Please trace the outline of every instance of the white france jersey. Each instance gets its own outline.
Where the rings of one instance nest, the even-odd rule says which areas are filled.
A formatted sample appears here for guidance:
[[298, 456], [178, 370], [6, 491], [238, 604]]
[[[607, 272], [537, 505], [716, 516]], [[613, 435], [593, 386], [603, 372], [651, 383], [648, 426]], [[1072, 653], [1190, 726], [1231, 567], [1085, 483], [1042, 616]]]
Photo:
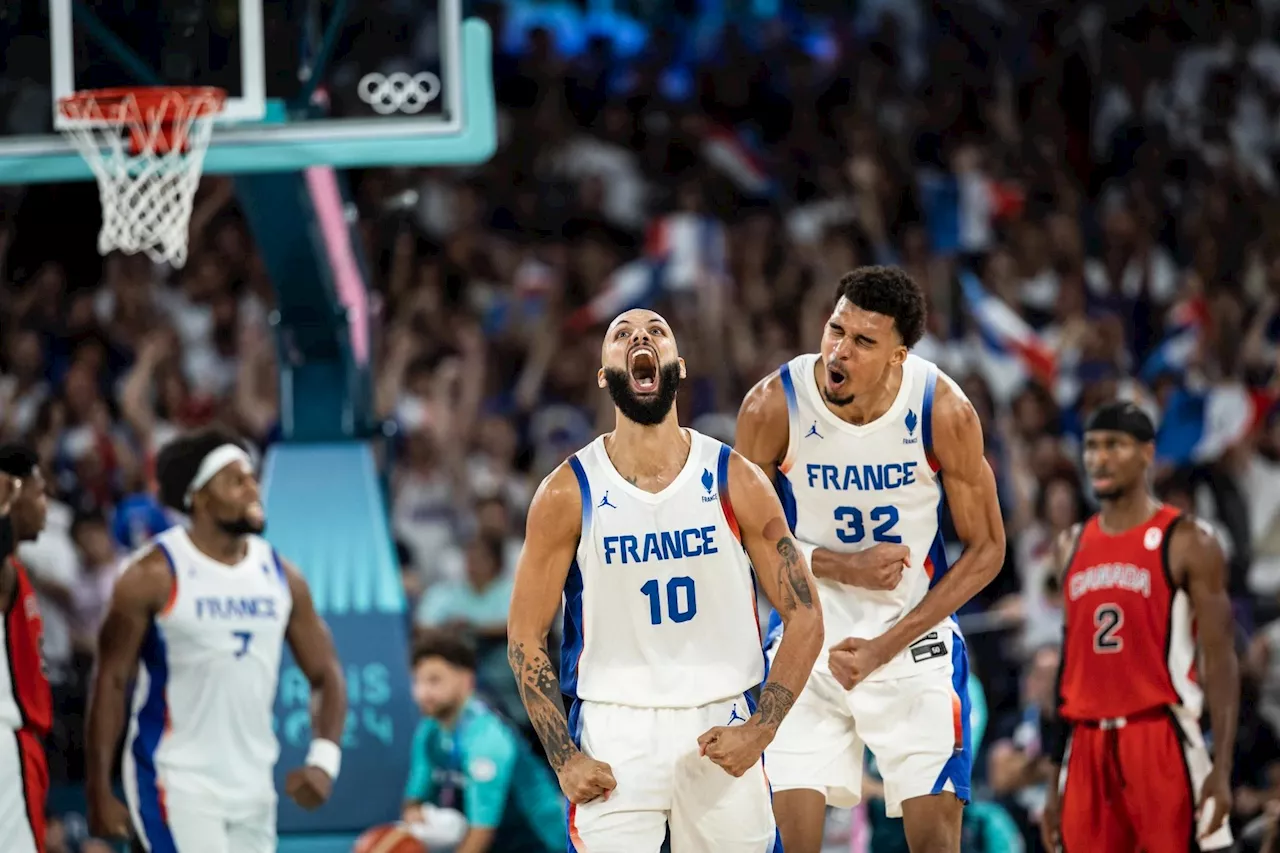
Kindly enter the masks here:
[[184, 528], [174, 527], [152, 540], [168, 561], [173, 575], [173, 591], [165, 608], [156, 615], [143, 643], [124, 760], [125, 787], [135, 819], [147, 825], [156, 818], [167, 790], [207, 797], [212, 806], [271, 803], [275, 798], [273, 771], [280, 749], [271, 727], [283, 642], [293, 604], [286, 575], [274, 549], [262, 538], [250, 535], [246, 557], [235, 567], [219, 563], [197, 550]]
[[[817, 665], [826, 668], [826, 648], [847, 637], [877, 638], [913, 609], [948, 569], [939, 520], [943, 497], [937, 462], [932, 453], [932, 412], [936, 384], [942, 376], [934, 364], [910, 354], [903, 364], [900, 391], [884, 415], [865, 425], [855, 425], [838, 418], [825, 404], [813, 373], [819, 354], [797, 356], [779, 370], [788, 409], [789, 437], [786, 454], [778, 469], [777, 483], [784, 510], [798, 540], [838, 552], [856, 552], [884, 542], [903, 543], [910, 549], [909, 565], [896, 589], [884, 591], [856, 588], [824, 579], [817, 581], [828, 639]], [[916, 666], [908, 648], [869, 677], [869, 681], [901, 677], [931, 666], [950, 664], [950, 654], [924, 659]], [[771, 641], [780, 627], [775, 613], [770, 624]], [[934, 629], [956, 631], [953, 618]]]
[[687, 462], [673, 481], [657, 494], [638, 489], [618, 474], [607, 454], [603, 435], [569, 459], [582, 495], [582, 535], [566, 583], [561, 678], [562, 690], [576, 699], [639, 707], [690, 708], [737, 696], [764, 680], [764, 666], [753, 570], [744, 549], [728, 492], [729, 447], [687, 428], [691, 442]]

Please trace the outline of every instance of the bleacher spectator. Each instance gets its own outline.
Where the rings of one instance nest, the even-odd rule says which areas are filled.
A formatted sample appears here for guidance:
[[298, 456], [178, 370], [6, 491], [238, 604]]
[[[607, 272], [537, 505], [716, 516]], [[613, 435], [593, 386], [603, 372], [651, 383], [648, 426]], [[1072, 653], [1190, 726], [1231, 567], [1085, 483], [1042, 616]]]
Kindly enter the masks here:
[[[1038, 688], [1061, 609], [1049, 577], [1048, 542], [1091, 510], [1079, 473], [1079, 425], [1095, 406], [1123, 396], [1156, 415], [1161, 495], [1212, 521], [1231, 555], [1232, 591], [1242, 631], [1254, 631], [1256, 703], [1243, 702], [1237, 825], [1268, 813], [1280, 799], [1272, 646], [1279, 611], [1280, 400], [1280, 67], [1276, 4], [1067, 3], [860, 3], [787, 3], [767, 26], [738, 2], [727, 25], [687, 4], [617, 4], [642, 15], [624, 38], [606, 27], [588, 40], [585, 16], [514, 0], [478, 10], [500, 25], [494, 59], [503, 138], [492, 162], [462, 170], [369, 170], [351, 175], [374, 290], [375, 410], [391, 424], [380, 441], [392, 525], [415, 613], [497, 638], [503, 582], [521, 538], [524, 511], [537, 481], [608, 422], [594, 383], [599, 345], [590, 325], [632, 303], [658, 307], [676, 324], [691, 372], [678, 401], [683, 421], [727, 439], [744, 390], [811, 340], [825, 319], [832, 282], [857, 263], [899, 262], [927, 289], [930, 331], [917, 349], [960, 381], [981, 415], [1011, 544], [1003, 575], [962, 616], [995, 723], [990, 786], [1032, 805], [1021, 809], [1027, 849], [1038, 849], [1034, 804], [1007, 765], [1035, 763], [1031, 716], [1046, 709]], [[0, 204], [0, 435], [36, 445], [56, 490], [49, 529], [29, 558], [42, 595], [51, 668], [75, 680], [74, 629], [90, 626], [95, 591], [76, 590], [87, 573], [105, 588], [97, 513], [108, 521], [122, 553], [168, 522], [145, 504], [150, 459], [176, 431], [220, 419], [267, 445], [279, 437], [278, 354], [265, 324], [273, 294], [228, 180], [207, 179], [193, 216], [191, 260], [181, 273], [117, 255], [99, 263], [90, 238], [51, 242], [48, 234], [89, 234], [92, 187], [35, 187]], [[17, 97], [0, 83], [1, 122], [39, 125], [48, 98]], [[59, 707], [71, 718], [79, 700], [70, 688]], [[499, 666], [480, 670], [504, 690]]]

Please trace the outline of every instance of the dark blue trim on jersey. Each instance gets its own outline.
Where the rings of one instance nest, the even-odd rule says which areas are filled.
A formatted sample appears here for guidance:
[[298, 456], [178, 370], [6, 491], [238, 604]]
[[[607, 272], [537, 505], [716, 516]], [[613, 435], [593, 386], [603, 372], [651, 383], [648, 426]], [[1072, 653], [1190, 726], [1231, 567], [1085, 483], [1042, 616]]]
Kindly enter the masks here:
[[[783, 627], [783, 623], [776, 609], [771, 609], [764, 639], [764, 645], [765, 649], [770, 648], [781, 635]], [[766, 679], [768, 672], [768, 667], [766, 667]]]
[[278, 577], [283, 584], [288, 588], [288, 578], [281, 558], [277, 550], [273, 547], [271, 550], [274, 567]]
[[575, 558], [568, 570], [564, 588], [565, 605], [564, 610], [560, 666], [560, 676], [562, 692], [573, 697], [577, 696], [578, 664], [584, 648], [585, 628], [583, 614], [583, 580], [581, 570]]
[[[583, 576], [577, 561], [575, 548], [575, 557], [567, 572], [564, 588], [565, 606], [563, 620], [563, 634], [561, 647], [560, 674], [562, 692], [576, 698], [579, 660], [584, 649], [585, 629], [582, 598], [583, 594]], [[582, 528], [578, 542], [588, 533], [593, 506], [589, 481], [580, 461], [575, 454], [568, 460], [578, 482], [582, 507]]]
[[921, 407], [922, 411], [921, 430], [923, 449], [927, 457], [933, 458], [932, 425], [932, 411], [938, 375], [936, 367], [930, 366], [926, 375]]
[[781, 471], [777, 471], [775, 475], [775, 490], [783, 509], [785, 518], [792, 533], [794, 534], [798, 517], [796, 501], [791, 483]]
[[974, 752], [970, 721], [972, 707], [968, 689], [969, 675], [967, 652], [963, 638], [957, 632], [953, 636], [952, 659], [953, 669], [952, 686], [960, 701], [960, 726], [962, 734], [961, 744], [944, 765], [930, 792], [935, 795], [943, 792], [947, 781], [951, 782], [956, 797], [967, 804], [970, 800], [970, 787]]
[[586, 472], [576, 455], [568, 458], [570, 466], [574, 473], [578, 483], [582, 507], [582, 528], [581, 535], [585, 536], [590, 524], [593, 505], [590, 486]]
[[717, 467], [718, 491], [725, 496], [724, 500], [727, 502], [728, 498], [729, 480], [729, 464], [732, 451], [731, 446], [722, 443], [718, 454]]
[[779, 368], [779, 375], [787, 405], [789, 416], [788, 426], [790, 427], [790, 416], [795, 413], [798, 413], [798, 400], [791, 374], [789, 361]]
[[[149, 628], [140, 651], [140, 658], [148, 677], [147, 698], [137, 714], [137, 735], [131, 748], [136, 769], [137, 798], [139, 815], [142, 825], [138, 829], [147, 839], [151, 853], [177, 853], [176, 843], [168, 826], [155, 766], [155, 757], [168, 722], [166, 691], [168, 676], [166, 645], [157, 625], [153, 622]], [[161, 544], [160, 549], [169, 557], [167, 550]]]
[[176, 579], [178, 574], [176, 564], [171, 552], [165, 544], [156, 542], [156, 549], [163, 555], [167, 563], [171, 575]]

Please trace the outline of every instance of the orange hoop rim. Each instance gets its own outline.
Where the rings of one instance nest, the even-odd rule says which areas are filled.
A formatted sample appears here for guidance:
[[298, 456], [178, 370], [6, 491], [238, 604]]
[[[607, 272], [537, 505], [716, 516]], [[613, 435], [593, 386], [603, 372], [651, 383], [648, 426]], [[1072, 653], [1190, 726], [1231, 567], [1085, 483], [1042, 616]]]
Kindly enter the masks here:
[[[175, 97], [189, 105], [196, 105], [198, 112], [194, 115], [187, 114], [186, 118], [197, 118], [216, 115], [222, 111], [227, 98], [227, 91], [216, 87], [180, 87], [151, 86], [147, 87], [121, 87], [79, 91], [59, 99], [59, 110], [63, 117], [72, 121], [105, 121], [112, 123], [127, 121], [123, 116], [117, 121], [102, 112], [120, 105], [131, 98], [142, 115], [167, 125], [179, 118], [169, 106]], [[97, 115], [86, 115], [84, 108], [91, 112], [96, 111]], [[79, 115], [72, 111], [78, 106], [82, 108]]]

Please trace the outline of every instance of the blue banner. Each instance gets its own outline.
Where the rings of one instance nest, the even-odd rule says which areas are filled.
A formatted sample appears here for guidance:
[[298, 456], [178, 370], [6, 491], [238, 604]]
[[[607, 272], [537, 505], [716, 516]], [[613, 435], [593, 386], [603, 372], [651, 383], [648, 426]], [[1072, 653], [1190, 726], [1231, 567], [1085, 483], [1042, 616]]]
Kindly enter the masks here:
[[343, 765], [330, 802], [314, 813], [304, 812], [284, 795], [286, 775], [303, 763], [311, 738], [311, 694], [309, 684], [289, 653], [284, 658], [275, 709], [275, 727], [282, 751], [276, 770], [276, 785], [280, 795], [278, 823], [280, 833], [317, 832], [353, 832], [398, 819], [409, 765], [410, 747], [419, 716], [411, 697], [403, 616], [368, 613], [326, 616], [346, 675], [349, 707], [343, 741]]

